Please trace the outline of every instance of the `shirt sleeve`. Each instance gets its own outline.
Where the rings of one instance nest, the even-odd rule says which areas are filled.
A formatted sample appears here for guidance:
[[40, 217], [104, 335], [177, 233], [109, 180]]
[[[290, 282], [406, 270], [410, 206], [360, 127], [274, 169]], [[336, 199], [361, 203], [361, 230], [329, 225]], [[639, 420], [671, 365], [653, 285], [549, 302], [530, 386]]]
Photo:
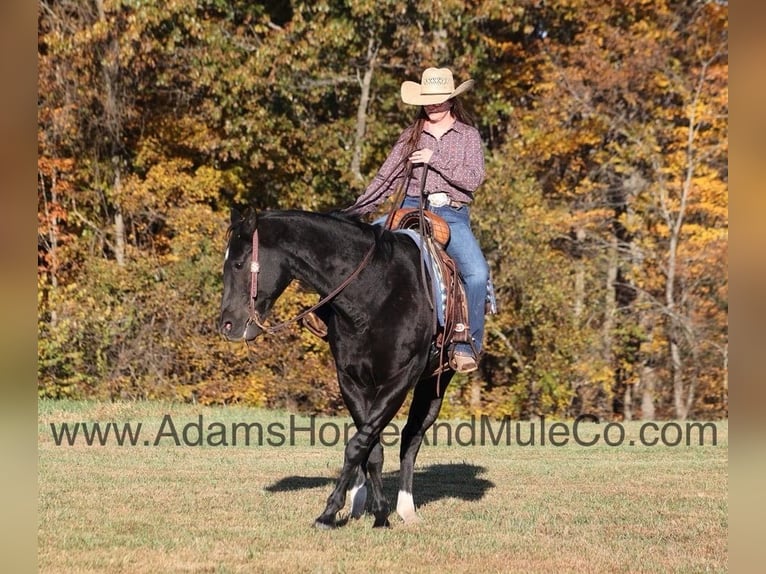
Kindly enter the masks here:
[[456, 138], [448, 145], [440, 146], [433, 154], [429, 163], [430, 167], [436, 171], [453, 186], [472, 193], [482, 184], [485, 178], [484, 155], [479, 131], [466, 125], [461, 131], [451, 134]]
[[401, 135], [377, 173], [365, 190], [357, 199], [353, 205], [343, 211], [355, 215], [362, 215], [374, 211], [396, 188], [395, 184], [404, 177], [406, 164], [404, 155], [406, 142], [409, 130], [405, 130]]

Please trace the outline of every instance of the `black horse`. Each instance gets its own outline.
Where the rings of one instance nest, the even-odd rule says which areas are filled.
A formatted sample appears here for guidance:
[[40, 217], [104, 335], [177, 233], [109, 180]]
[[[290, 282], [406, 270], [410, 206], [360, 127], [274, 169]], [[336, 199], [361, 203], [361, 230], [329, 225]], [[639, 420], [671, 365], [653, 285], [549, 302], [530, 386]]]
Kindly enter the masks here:
[[264, 331], [264, 321], [278, 297], [294, 279], [325, 296], [343, 287], [327, 304], [328, 341], [335, 360], [341, 393], [358, 431], [347, 443], [342, 471], [321, 515], [313, 523], [318, 528], [334, 528], [336, 515], [345, 505], [347, 490], [351, 489], [351, 517], [358, 517], [365, 511], [366, 479], [369, 473], [375, 527], [389, 526], [388, 509], [382, 486], [383, 449], [379, 440], [381, 431], [396, 415], [411, 388], [415, 391], [401, 439], [400, 458], [400, 483], [396, 511], [406, 523], [419, 521], [412, 498], [413, 467], [425, 433], [438, 416], [445, 390], [454, 372], [448, 369], [438, 377], [432, 375], [436, 362], [432, 344], [436, 327], [421, 268], [419, 247], [409, 237], [342, 216], [298, 211], [269, 211], [258, 215], [253, 211], [243, 215], [233, 209], [223, 276], [224, 287], [219, 328], [227, 339], [251, 341]]

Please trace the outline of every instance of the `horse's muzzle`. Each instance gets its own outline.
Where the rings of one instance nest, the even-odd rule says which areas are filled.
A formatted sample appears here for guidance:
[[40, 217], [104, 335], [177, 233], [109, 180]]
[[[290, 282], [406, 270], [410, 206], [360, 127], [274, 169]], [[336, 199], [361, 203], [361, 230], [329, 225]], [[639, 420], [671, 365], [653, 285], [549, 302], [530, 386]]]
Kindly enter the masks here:
[[250, 341], [256, 338], [262, 331], [261, 327], [251, 321], [246, 321], [244, 324], [237, 327], [232, 321], [222, 318], [219, 325], [219, 331], [228, 341], [239, 341], [241, 340]]

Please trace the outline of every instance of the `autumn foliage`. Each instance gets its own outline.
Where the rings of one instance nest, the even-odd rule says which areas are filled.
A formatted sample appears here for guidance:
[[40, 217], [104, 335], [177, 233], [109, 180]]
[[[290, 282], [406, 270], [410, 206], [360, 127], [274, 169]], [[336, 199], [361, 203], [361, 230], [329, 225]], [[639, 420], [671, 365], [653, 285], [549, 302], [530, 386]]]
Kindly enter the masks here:
[[[214, 330], [221, 291], [221, 266], [230, 204], [250, 203], [260, 209], [297, 208], [322, 211], [348, 206], [371, 178], [414, 110], [398, 102], [399, 85], [431, 65], [449, 65], [459, 82], [472, 76], [477, 84], [465, 99], [486, 143], [487, 181], [478, 192], [471, 218], [492, 270], [501, 312], [488, 320], [485, 356], [479, 374], [456, 378], [444, 409], [447, 414], [574, 416], [584, 411], [608, 418], [720, 418], [728, 415], [728, 12], [727, 3], [630, 0], [419, 2], [284, 2], [44, 0], [38, 6], [38, 384], [41, 397], [164, 398], [205, 403], [244, 403], [328, 413], [343, 409], [327, 345], [296, 326], [248, 346], [225, 343]], [[284, 320], [317, 299], [293, 285], [275, 311]]]

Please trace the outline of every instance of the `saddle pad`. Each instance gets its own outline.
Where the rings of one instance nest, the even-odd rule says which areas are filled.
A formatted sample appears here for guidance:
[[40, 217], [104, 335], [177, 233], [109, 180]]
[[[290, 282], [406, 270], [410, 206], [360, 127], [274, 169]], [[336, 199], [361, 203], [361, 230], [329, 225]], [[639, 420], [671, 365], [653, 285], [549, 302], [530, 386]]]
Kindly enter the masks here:
[[434, 261], [430, 252], [423, 244], [421, 235], [417, 231], [410, 229], [397, 229], [393, 233], [401, 233], [406, 235], [415, 242], [419, 249], [423, 260], [431, 281], [433, 297], [437, 312], [437, 319], [440, 327], [444, 327], [445, 323], [446, 302], [447, 298], [446, 287], [445, 282], [439, 267]]

